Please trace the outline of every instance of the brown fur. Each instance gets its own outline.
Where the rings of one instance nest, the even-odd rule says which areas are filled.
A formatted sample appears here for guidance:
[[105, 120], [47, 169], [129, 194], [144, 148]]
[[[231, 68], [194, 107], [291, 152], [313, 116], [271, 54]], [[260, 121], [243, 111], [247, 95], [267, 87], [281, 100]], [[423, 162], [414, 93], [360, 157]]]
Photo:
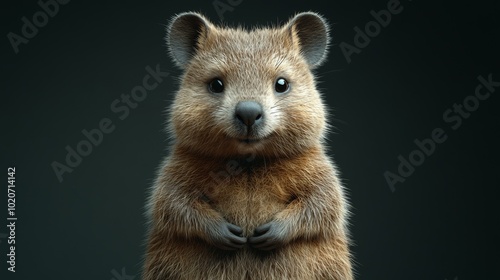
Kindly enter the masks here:
[[[166, 279], [353, 279], [348, 244], [347, 227], [347, 203], [334, 165], [325, 154], [323, 143], [326, 125], [325, 110], [310, 70], [316, 66], [310, 64], [302, 54], [299, 34], [292, 22], [282, 27], [248, 30], [216, 27], [207, 21], [207, 25], [200, 33], [196, 43], [196, 52], [184, 67], [185, 72], [178, 92], [170, 110], [170, 131], [175, 135], [171, 153], [161, 167], [149, 201], [150, 229], [143, 276], [145, 280]], [[212, 246], [206, 232], [219, 222], [229, 222], [242, 228], [244, 237], [252, 237], [255, 228], [271, 221], [276, 222], [285, 236], [283, 245], [272, 251], [260, 251], [249, 245], [234, 251], [225, 251]], [[252, 144], [241, 143], [233, 126], [232, 111], [236, 103], [242, 100], [257, 100], [266, 111], [266, 124], [257, 136], [263, 139]], [[215, 96], [207, 91], [207, 83], [215, 77], [222, 77], [226, 86], [223, 96]], [[291, 91], [283, 96], [274, 95], [274, 82], [280, 76], [290, 81]]]

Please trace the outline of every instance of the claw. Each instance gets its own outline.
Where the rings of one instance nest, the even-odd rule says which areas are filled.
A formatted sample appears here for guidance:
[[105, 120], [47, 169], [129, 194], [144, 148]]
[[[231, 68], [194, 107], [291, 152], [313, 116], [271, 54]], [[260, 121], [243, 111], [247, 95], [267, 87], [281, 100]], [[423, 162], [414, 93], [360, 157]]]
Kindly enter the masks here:
[[254, 231], [254, 235], [248, 239], [249, 244], [254, 248], [261, 250], [267, 251], [275, 249], [279, 247], [284, 243], [283, 236], [281, 236], [280, 231], [275, 228], [280, 226], [275, 222], [270, 222], [256, 228]]

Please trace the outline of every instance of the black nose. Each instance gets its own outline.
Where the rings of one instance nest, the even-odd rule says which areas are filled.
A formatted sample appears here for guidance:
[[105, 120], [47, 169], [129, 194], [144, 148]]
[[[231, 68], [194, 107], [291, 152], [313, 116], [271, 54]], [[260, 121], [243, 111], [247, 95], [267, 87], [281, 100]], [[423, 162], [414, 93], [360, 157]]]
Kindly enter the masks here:
[[263, 119], [262, 112], [263, 114], [262, 107], [259, 103], [252, 101], [242, 101], [237, 104], [235, 112], [235, 117], [241, 122], [248, 127], [250, 127], [259, 122]]

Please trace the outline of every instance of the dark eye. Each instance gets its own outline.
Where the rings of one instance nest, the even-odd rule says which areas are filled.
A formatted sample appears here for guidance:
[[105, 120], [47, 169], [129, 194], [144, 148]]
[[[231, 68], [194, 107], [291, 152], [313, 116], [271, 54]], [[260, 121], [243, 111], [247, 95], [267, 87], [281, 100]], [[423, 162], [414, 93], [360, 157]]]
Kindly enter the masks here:
[[275, 87], [275, 91], [278, 93], [284, 93], [288, 91], [289, 89], [289, 84], [287, 80], [283, 78], [279, 78], [276, 80]]
[[224, 88], [224, 85], [222, 80], [218, 78], [216, 78], [209, 82], [208, 87], [210, 92], [215, 93], [219, 93], [223, 92]]

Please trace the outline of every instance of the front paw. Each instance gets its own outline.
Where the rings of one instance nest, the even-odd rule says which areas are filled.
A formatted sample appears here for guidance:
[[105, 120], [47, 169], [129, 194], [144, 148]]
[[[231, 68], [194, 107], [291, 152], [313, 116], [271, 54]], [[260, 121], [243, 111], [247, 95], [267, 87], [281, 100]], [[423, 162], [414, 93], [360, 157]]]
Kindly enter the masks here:
[[247, 237], [242, 237], [243, 230], [239, 227], [233, 224], [226, 222], [222, 222], [212, 229], [210, 231], [208, 234], [209, 236], [209, 242], [216, 247], [223, 250], [234, 250], [241, 249], [245, 245], [247, 241]]
[[253, 247], [257, 249], [266, 251], [273, 250], [282, 246], [287, 242], [286, 237], [286, 230], [285, 226], [281, 223], [274, 221], [267, 223], [260, 226], [255, 229], [253, 236], [249, 237], [248, 243]]

